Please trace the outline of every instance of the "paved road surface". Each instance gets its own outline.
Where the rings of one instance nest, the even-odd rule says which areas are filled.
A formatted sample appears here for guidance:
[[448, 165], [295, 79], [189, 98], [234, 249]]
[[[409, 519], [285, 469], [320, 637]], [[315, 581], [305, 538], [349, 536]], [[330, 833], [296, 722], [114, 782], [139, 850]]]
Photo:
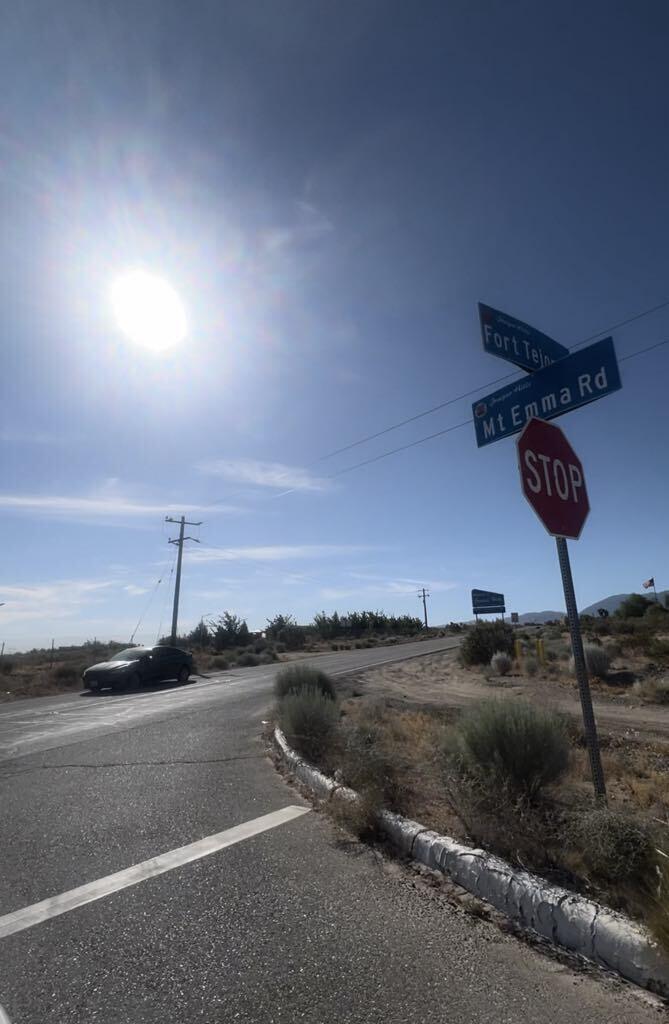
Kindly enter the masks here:
[[[657, 1011], [631, 988], [578, 975], [499, 932], [493, 925], [467, 916], [413, 883], [403, 870], [384, 866], [365, 848], [347, 842], [284, 783], [264, 756], [258, 732], [270, 703], [271, 669], [238, 671], [184, 688], [137, 695], [49, 698], [0, 707], [0, 733], [5, 750], [0, 772], [3, 825], [0, 882], [0, 1000], [13, 1024], [127, 1024], [250, 1022], [429, 1022], [511, 1024], [535, 1020], [576, 1024], [613, 1020], [632, 1024], [657, 1018]], [[339, 653], [318, 661], [337, 673], [414, 652], [407, 647]]]

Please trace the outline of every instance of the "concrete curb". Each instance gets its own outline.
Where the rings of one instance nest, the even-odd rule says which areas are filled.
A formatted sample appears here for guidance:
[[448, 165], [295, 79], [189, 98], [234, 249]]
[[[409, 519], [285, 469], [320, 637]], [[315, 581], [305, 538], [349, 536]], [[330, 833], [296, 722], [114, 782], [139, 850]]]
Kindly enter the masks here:
[[[399, 851], [432, 869], [446, 873], [460, 886], [484, 900], [525, 928], [613, 971], [642, 987], [669, 998], [669, 961], [643, 927], [604, 906], [553, 884], [528, 872], [516, 870], [503, 860], [483, 850], [467, 847], [449, 837], [440, 835], [416, 822], [383, 810], [378, 817], [379, 825]], [[275, 745], [298, 779], [322, 799], [329, 801], [335, 798], [358, 800], [355, 792], [337, 783], [300, 758], [288, 743], [278, 727], [274, 733]]]

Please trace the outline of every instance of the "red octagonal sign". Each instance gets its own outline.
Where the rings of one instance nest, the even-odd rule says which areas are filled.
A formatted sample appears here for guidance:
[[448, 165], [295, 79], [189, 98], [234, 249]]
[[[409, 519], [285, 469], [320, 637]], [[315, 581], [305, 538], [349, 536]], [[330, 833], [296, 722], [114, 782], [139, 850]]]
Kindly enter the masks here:
[[526, 425], [517, 442], [518, 457], [523, 493], [550, 534], [575, 539], [579, 537], [590, 509], [582, 464], [560, 427], [533, 417]]

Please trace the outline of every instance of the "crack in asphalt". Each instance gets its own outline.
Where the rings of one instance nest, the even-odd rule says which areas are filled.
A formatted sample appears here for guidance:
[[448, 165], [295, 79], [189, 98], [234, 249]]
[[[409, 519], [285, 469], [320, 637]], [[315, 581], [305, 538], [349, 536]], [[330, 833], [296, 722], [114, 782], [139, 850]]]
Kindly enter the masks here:
[[22, 775], [45, 770], [55, 770], [75, 768], [90, 769], [96, 769], [122, 767], [143, 767], [216, 764], [255, 759], [260, 760], [265, 757], [265, 753], [260, 753], [217, 758], [195, 759], [176, 758], [167, 760], [156, 760], [88, 763], [86, 762], [38, 765], [12, 772], [3, 772], [0, 767], [0, 781]]

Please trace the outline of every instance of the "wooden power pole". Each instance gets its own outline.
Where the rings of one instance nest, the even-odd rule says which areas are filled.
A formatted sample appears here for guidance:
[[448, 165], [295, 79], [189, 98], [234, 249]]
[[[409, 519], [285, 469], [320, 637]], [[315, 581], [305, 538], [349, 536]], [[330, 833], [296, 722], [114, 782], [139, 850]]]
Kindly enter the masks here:
[[189, 522], [185, 520], [185, 516], [182, 515], [180, 519], [176, 519], [166, 516], [164, 521], [179, 524], [179, 537], [174, 539], [170, 539], [169, 543], [178, 545], [178, 549], [174, 597], [171, 633], [171, 642], [172, 646], [176, 645], [177, 636], [178, 616], [181, 576], [183, 549], [184, 541], [189, 540], [199, 543], [199, 539], [188, 536], [184, 536], [184, 530], [186, 525], [198, 526], [202, 525], [201, 522]]

